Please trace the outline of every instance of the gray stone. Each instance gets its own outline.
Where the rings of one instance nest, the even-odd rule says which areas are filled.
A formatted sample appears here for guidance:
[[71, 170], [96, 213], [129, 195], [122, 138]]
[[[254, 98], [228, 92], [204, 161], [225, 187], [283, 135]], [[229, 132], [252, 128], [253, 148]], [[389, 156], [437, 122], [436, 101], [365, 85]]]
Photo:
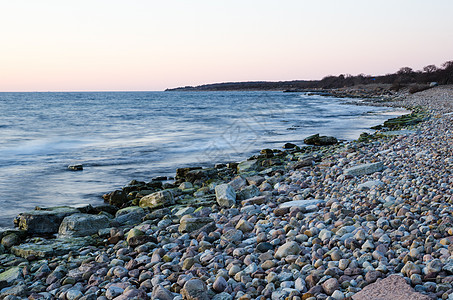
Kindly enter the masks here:
[[17, 216], [15, 222], [18, 225], [19, 229], [27, 231], [30, 234], [50, 234], [57, 233], [59, 228], [60, 224], [65, 217], [80, 212], [77, 209], [69, 207], [56, 207], [54, 208], [49, 208], [45, 210], [34, 210], [22, 213]]
[[218, 276], [214, 283], [212, 287], [214, 291], [218, 292], [216, 293], [220, 293], [222, 292], [226, 289], [228, 285], [224, 277], [220, 276]]
[[248, 173], [256, 171], [260, 170], [259, 169], [259, 161], [257, 160], [248, 160], [246, 161], [240, 162], [237, 167], [238, 174], [239, 173]]
[[175, 202], [172, 192], [169, 190], [163, 190], [146, 196], [140, 199], [139, 206], [143, 208], [144, 207], [148, 207], [153, 209], [156, 208], [166, 207], [174, 204]]
[[254, 185], [249, 185], [251, 186], [247, 186], [241, 189], [239, 193], [237, 193], [237, 198], [240, 200], [244, 200], [259, 196], [260, 196], [261, 193], [259, 189]]
[[226, 184], [222, 184], [215, 187], [216, 199], [218, 204], [222, 207], [227, 207], [229, 208], [236, 204], [236, 194], [234, 190], [230, 185]]
[[183, 299], [190, 300], [209, 300], [209, 297], [207, 293], [207, 289], [206, 284], [202, 281], [198, 279], [191, 279], [185, 283], [183, 288], [181, 292]]
[[243, 235], [242, 231], [235, 229], [230, 229], [221, 236], [221, 239], [232, 243], [237, 243], [241, 241], [242, 241]]
[[1, 273], [0, 274], [0, 289], [2, 286], [9, 285], [15, 281], [15, 280], [22, 279], [22, 268], [18, 267], [13, 267]]
[[63, 238], [66, 237], [79, 237], [91, 235], [96, 234], [100, 229], [104, 228], [109, 227], [110, 223], [110, 219], [104, 215], [75, 214], [73, 214], [64, 218], [59, 228], [59, 237]]
[[190, 233], [201, 228], [206, 225], [215, 221], [211, 218], [207, 217], [193, 217], [195, 218], [187, 217], [183, 217], [182, 219], [181, 217], [179, 228], [178, 226], [178, 231], [182, 233]]
[[115, 220], [122, 225], [134, 225], [140, 223], [141, 223], [142, 219], [145, 215], [145, 213], [144, 209], [137, 206], [132, 206], [122, 209], [118, 210], [115, 216]]
[[317, 205], [317, 204], [325, 202], [325, 200], [315, 199], [311, 199], [309, 200], [297, 200], [286, 202], [283, 203], [279, 205], [279, 208], [283, 208], [290, 207], [288, 208], [295, 207], [306, 208], [310, 206]]
[[233, 300], [233, 296], [231, 294], [224, 292], [221, 293], [216, 295], [211, 299], [216, 300]]
[[153, 289], [151, 297], [152, 299], [161, 300], [173, 300], [174, 298], [173, 294], [168, 290], [165, 288], [160, 284], [157, 284]]
[[381, 187], [385, 184], [382, 181], [378, 180], [372, 180], [358, 185], [357, 189], [360, 191], [364, 191], [369, 190], [375, 188]]
[[110, 300], [122, 294], [124, 290], [125, 289], [123, 289], [119, 287], [114, 286], [110, 286], [106, 291], [105, 296]]
[[293, 241], [289, 242], [287, 242], [278, 248], [274, 256], [276, 259], [280, 259], [286, 257], [290, 255], [298, 255], [301, 250], [297, 242]]
[[11, 247], [11, 253], [17, 256], [25, 258], [30, 257], [42, 258], [54, 256], [60, 256], [68, 253], [71, 251], [76, 251], [85, 246], [90, 245], [95, 243], [95, 240], [90, 237], [75, 237], [71, 238], [49, 240], [41, 239], [34, 243], [26, 243]]
[[80, 299], [83, 295], [83, 293], [79, 290], [75, 288], [70, 288], [66, 293], [66, 299], [69, 300], [75, 300]]
[[26, 285], [22, 282], [20, 282], [20, 283], [14, 286], [5, 288], [1, 290], [0, 297], [0, 299], [8, 299], [8, 295], [10, 297], [12, 296], [21, 297], [21, 298], [10, 298], [12, 299], [21, 299], [26, 296], [27, 290], [27, 289]]
[[339, 289], [339, 283], [337, 279], [335, 278], [332, 278], [328, 279], [323, 283], [321, 285], [326, 294], [331, 295], [332, 295], [334, 291]]
[[384, 170], [384, 166], [382, 162], [377, 162], [375, 163], [363, 164], [352, 167], [344, 170], [343, 174], [346, 175], [356, 176], [367, 175]]

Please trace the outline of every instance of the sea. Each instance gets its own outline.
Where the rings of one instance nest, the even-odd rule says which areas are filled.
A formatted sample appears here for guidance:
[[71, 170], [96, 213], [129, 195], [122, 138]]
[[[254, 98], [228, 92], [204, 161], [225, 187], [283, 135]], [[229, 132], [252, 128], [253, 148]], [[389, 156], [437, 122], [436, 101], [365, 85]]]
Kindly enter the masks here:
[[[354, 105], [346, 102], [361, 101], [354, 99], [342, 99], [302, 93], [264, 92], [228, 92], [50, 92], [28, 93], [0, 93], [0, 228], [12, 228], [15, 215], [38, 207], [87, 204], [99, 204], [103, 202], [102, 195], [122, 187], [132, 180], [148, 181], [157, 176], [174, 176], [176, 168], [194, 166], [212, 167], [215, 163], [237, 162], [245, 159], [265, 148], [280, 149], [287, 142], [303, 145], [303, 138], [313, 134], [329, 135], [346, 140], [356, 139], [363, 132], [373, 132], [369, 128], [403, 112], [392, 108]], [[67, 167], [74, 164], [83, 164], [83, 171], [70, 171]]]

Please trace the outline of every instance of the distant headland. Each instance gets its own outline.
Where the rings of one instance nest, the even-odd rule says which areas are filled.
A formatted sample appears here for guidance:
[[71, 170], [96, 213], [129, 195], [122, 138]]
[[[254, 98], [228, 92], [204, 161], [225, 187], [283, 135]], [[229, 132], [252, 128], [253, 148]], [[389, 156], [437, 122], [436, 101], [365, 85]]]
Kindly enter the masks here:
[[277, 82], [267, 81], [231, 82], [207, 84], [196, 86], [189, 86], [165, 89], [168, 91], [283, 91], [292, 92], [314, 90], [332, 89], [372, 84], [383, 84], [390, 85], [391, 90], [399, 90], [400, 88], [407, 87], [417, 90], [428, 88], [430, 83], [434, 82], [441, 85], [453, 83], [453, 60], [444, 63], [439, 67], [432, 65], [427, 65], [421, 70], [416, 71], [409, 67], [402, 67], [395, 73], [376, 76], [361, 74], [355, 76], [348, 74], [341, 74], [337, 76], [329, 75], [320, 80], [309, 80], [275, 81]]

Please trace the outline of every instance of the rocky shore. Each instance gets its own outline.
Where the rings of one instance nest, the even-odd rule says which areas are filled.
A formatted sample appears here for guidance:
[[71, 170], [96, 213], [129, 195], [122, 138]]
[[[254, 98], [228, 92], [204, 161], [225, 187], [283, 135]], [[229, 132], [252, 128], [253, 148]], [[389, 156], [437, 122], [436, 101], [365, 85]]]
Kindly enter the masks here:
[[453, 87], [441, 86], [415, 94], [373, 100], [373, 105], [405, 107], [415, 112], [409, 117], [392, 121], [372, 135], [362, 135], [359, 140], [327, 146], [298, 146], [287, 143], [282, 150], [264, 149], [260, 154], [240, 163], [218, 164], [211, 168], [179, 168], [174, 179], [156, 178], [149, 182], [132, 181], [122, 189], [105, 195], [106, 204], [98, 206], [40, 208], [20, 214], [15, 221], [18, 229], [0, 232], [0, 299], [259, 299], [453, 299], [453, 115]]

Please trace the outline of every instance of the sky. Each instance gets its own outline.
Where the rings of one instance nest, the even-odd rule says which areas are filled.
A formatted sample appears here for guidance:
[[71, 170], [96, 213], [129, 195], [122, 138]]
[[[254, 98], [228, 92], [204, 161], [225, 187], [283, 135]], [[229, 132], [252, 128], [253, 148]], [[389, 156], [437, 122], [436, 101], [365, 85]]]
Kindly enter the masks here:
[[375, 1], [353, 0], [289, 0], [229, 1], [211, 0], [174, 1], [132, 0], [125, 1], [109, 0], [70, 1], [62, 0], [0, 0], [0, 91], [155, 91], [181, 86], [234, 81], [275, 81], [320, 79], [328, 75], [351, 74], [381, 75], [394, 72], [405, 66], [418, 70], [429, 64], [441, 65], [445, 61], [453, 60], [453, 23], [451, 16], [453, 0], [385, 0]]

